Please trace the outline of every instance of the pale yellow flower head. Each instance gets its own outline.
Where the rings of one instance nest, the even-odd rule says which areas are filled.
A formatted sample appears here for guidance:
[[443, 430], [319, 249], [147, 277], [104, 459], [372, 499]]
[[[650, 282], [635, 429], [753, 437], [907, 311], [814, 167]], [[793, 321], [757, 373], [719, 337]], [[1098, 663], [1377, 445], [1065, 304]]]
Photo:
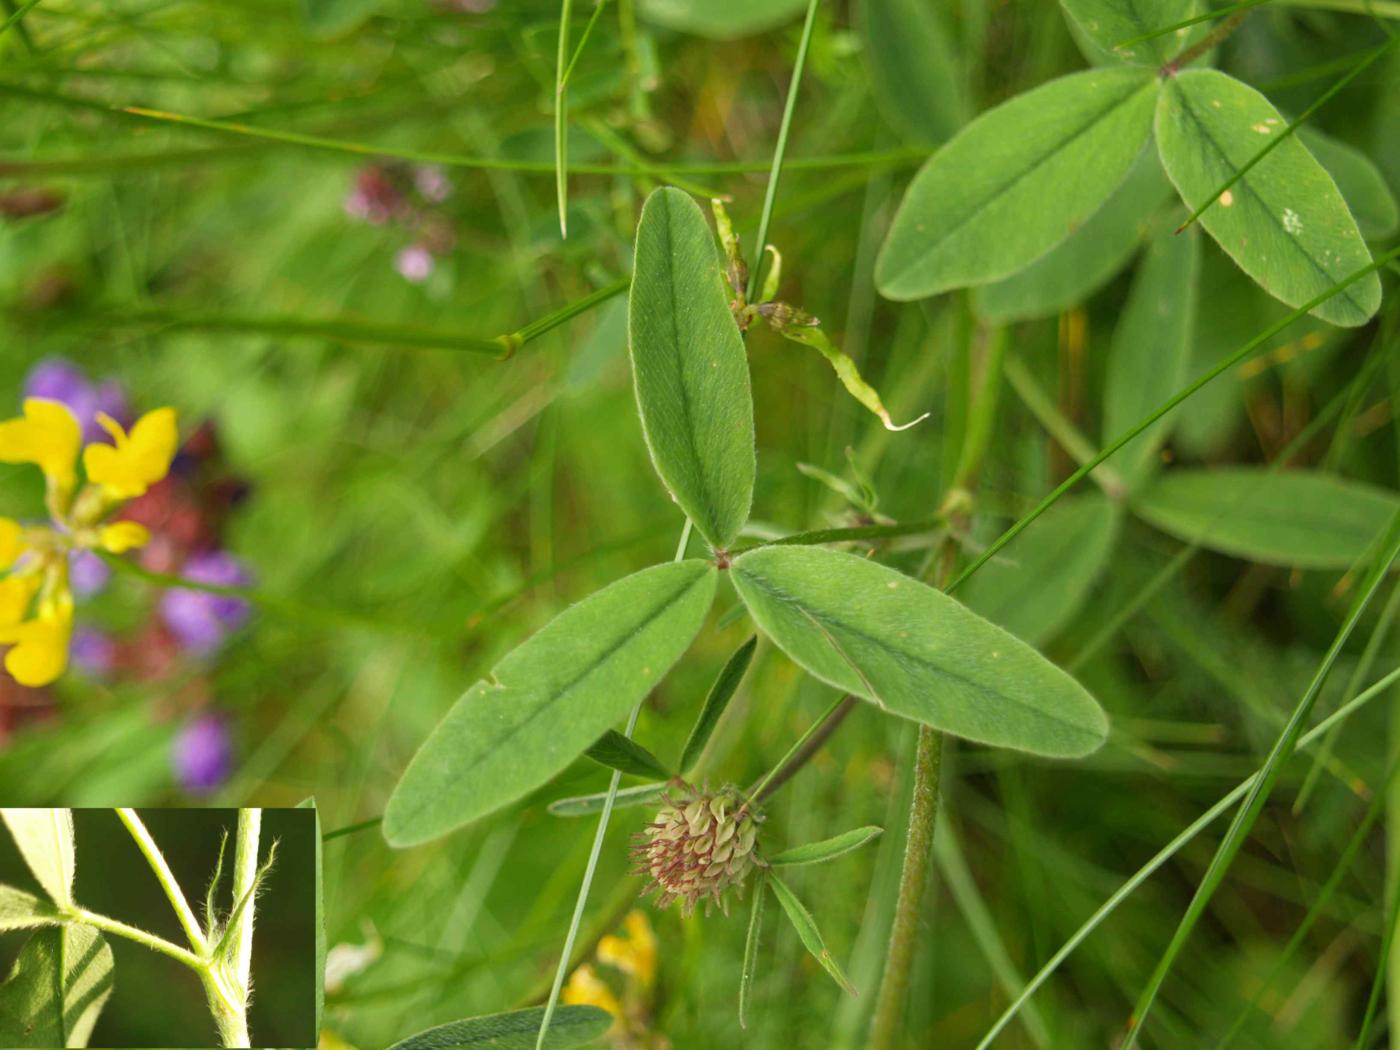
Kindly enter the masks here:
[[130, 499], [143, 495], [149, 487], [166, 476], [178, 447], [178, 435], [175, 410], [167, 407], [154, 410], [142, 416], [128, 434], [115, 420], [103, 413], [98, 414], [98, 421], [112, 436], [115, 445], [90, 444], [82, 456], [88, 480], [101, 486], [104, 493], [111, 499]]
[[25, 399], [22, 417], [0, 423], [0, 462], [37, 464], [49, 480], [64, 491], [71, 490], [76, 480], [75, 468], [81, 441], [81, 426], [71, 410], [59, 402], [36, 398]]

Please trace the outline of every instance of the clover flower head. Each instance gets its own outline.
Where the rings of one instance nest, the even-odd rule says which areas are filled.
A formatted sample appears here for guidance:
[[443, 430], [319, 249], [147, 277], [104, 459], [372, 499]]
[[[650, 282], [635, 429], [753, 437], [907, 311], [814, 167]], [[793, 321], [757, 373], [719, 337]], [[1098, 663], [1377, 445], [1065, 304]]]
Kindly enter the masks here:
[[763, 813], [732, 784], [712, 793], [677, 780], [677, 787], [663, 796], [666, 805], [638, 837], [632, 856], [639, 862], [637, 873], [650, 876], [658, 907], [664, 908], [679, 900], [683, 914], [689, 915], [703, 899], [708, 907], [718, 905], [727, 915], [728, 903], [725, 894], [731, 888], [740, 891], [755, 867], [765, 864], [756, 851], [756, 840]]
[[[46, 477], [48, 523], [28, 525], [0, 517], [0, 645], [9, 645], [3, 665], [20, 685], [35, 687], [52, 683], [66, 670], [73, 631], [74, 564], [96, 551], [120, 554], [143, 546], [150, 537], [145, 527], [133, 521], [111, 520], [126, 500], [139, 496], [168, 473], [178, 443], [175, 412], [164, 407], [139, 418], [129, 433], [106, 412], [97, 411], [96, 422], [111, 436], [113, 444], [93, 443], [83, 449], [83, 426], [67, 403], [42, 397], [27, 397], [20, 417], [0, 422], [0, 462], [37, 465]], [[80, 451], [87, 483], [78, 489]], [[53, 374], [46, 381], [53, 385], [64, 377]], [[87, 587], [80, 574], [77, 590]]]

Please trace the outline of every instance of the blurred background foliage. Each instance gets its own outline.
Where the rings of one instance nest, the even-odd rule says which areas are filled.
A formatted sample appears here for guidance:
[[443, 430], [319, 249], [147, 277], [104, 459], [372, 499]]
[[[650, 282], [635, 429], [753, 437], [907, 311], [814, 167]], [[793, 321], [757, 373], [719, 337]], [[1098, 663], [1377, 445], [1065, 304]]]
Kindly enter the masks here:
[[[274, 839], [278, 857], [258, 897], [252, 969], [256, 988], [249, 1014], [250, 1030], [268, 1045], [305, 1045], [314, 1029], [314, 818], [307, 811], [268, 809], [263, 812], [263, 860]], [[123, 937], [106, 937], [114, 957], [114, 986], [88, 1044], [92, 1046], [217, 1046], [218, 1036], [198, 977], [184, 966]], [[75, 897], [82, 906], [183, 945], [186, 940], [170, 904], [146, 860], [115, 813], [107, 808], [73, 810], [77, 862]], [[230, 835], [222, 881], [216, 904], [225, 917], [230, 907], [236, 809], [156, 808], [139, 813], [191, 904], [202, 915], [204, 895], [214, 873], [223, 833]], [[9, 835], [0, 835], [0, 882], [36, 893], [39, 889]], [[8, 972], [26, 939], [19, 931], [0, 940], [0, 972]]]
[[[570, 600], [673, 552], [681, 521], [651, 471], [633, 407], [620, 297], [528, 344], [508, 362], [379, 337], [317, 336], [320, 321], [374, 322], [484, 338], [511, 331], [626, 274], [639, 201], [657, 183], [728, 196], [740, 235], [752, 239], [797, 41], [799, 4], [619, 0], [603, 13], [571, 80], [569, 239], [558, 238], [550, 130], [558, 5], [527, 0], [307, 0], [303, 3], [44, 0], [0, 39], [0, 401], [16, 410], [30, 370], [57, 355], [122, 384], [135, 410], [176, 405], [185, 435], [209, 422], [218, 448], [192, 451], [232, 487], [194, 483], [175, 506], [216, 521], [159, 572], [208, 547], [233, 552], [256, 583], [250, 613], [199, 651], [159, 636], [161, 589], [123, 571], [78, 616], [129, 647], [41, 692], [0, 692], [0, 796], [9, 804], [291, 804], [314, 793], [328, 830], [375, 818], [412, 751], [463, 688]], [[944, 844], [910, 1002], [910, 1045], [970, 1046], [1008, 1002], [997, 972], [1033, 973], [1118, 883], [1259, 763], [1346, 612], [1349, 578], [1195, 552], [1130, 616], [1121, 615], [1183, 545], [1129, 516], [1099, 557], [1046, 559], [1032, 574], [1009, 548], [993, 606], [1060, 605], [1038, 643], [1083, 680], [1114, 718], [1115, 739], [1090, 760], [1064, 765], [958, 745], [945, 758]], [[870, 278], [875, 254], [909, 174], [966, 116], [1087, 63], [1057, 5], [1029, 0], [932, 4], [947, 63], [898, 63], [858, 5], [821, 3], [770, 238], [785, 256], [783, 298], [815, 313], [902, 419], [933, 411], [916, 430], [891, 436], [841, 391], [821, 358], [756, 328], [749, 340], [760, 454], [755, 528], [785, 532], [868, 517], [801, 465], [871, 482], [881, 515], [912, 521], [934, 511], [958, 444], [957, 397], [971, 348], [993, 337], [1092, 443], [1103, 437], [1106, 356], [1135, 266], [1068, 308], [993, 330], [964, 293], [904, 306], [880, 301]], [[536, 796], [438, 844], [394, 854], [371, 828], [326, 843], [329, 943], [363, 945], [328, 987], [324, 1042], [373, 1049], [434, 1023], [537, 1001], [547, 988], [595, 825], [548, 816], [547, 800], [604, 788], [608, 772], [584, 759]], [[1374, 831], [1295, 954], [1281, 955], [1393, 764], [1388, 702], [1353, 716], [1301, 813], [1291, 806], [1312, 759], [1299, 757], [1166, 987], [1147, 1042], [1187, 1047], [1228, 1029], [1278, 963], [1236, 1046], [1346, 1046], [1364, 1009], [1386, 928], [1386, 837]], [[791, 878], [863, 995], [843, 998], [786, 930], [771, 924], [747, 1034], [734, 1014], [744, 919], [653, 915], [661, 963], [617, 1046], [860, 1046], [893, 905], [909, 786], [895, 772], [912, 730], [861, 704], [818, 757], [773, 800], [765, 837], [774, 848], [869, 823], [888, 828], [879, 845]], [[1356, 331], [1301, 320], [1186, 405], [1165, 452], [1177, 464], [1266, 464], [1337, 398], [1348, 405], [1290, 460], [1394, 489], [1397, 461], [1394, 273], [1380, 320]], [[1212, 833], [1186, 847], [1069, 959], [1002, 1045], [1100, 1046], [1119, 1030], [1212, 853]], [[1363, 14], [1358, 3], [1264, 5], [1218, 51], [1217, 62], [1295, 114], [1395, 26]], [[713, 783], [755, 779], [832, 697], [764, 643], [705, 760]], [[1006, 384], [979, 482], [969, 550], [990, 541], [1075, 465]], [[676, 755], [712, 676], [749, 631], [724, 589], [711, 626], [643, 711], [637, 738], [663, 757]], [[1287, 313], [1205, 243], [1192, 341], [1193, 375]], [[1394, 53], [1352, 82], [1313, 122], [1374, 160], [1393, 191], [1400, 185], [1400, 62]], [[632, 809], [614, 820], [584, 935], [618, 929], [639, 888], [626, 878], [626, 840], [643, 819]], [[1319, 710], [1335, 705], [1373, 634], [1382, 672], [1396, 646], [1374, 610], [1339, 664]], [[39, 513], [38, 491], [21, 469], [1, 470], [5, 513]], [[124, 107], [223, 120], [245, 131], [199, 129]], [[260, 130], [317, 136], [343, 145], [321, 149], [259, 137]], [[917, 568], [920, 540], [883, 554]], [[577, 4], [576, 40], [593, 8]]]

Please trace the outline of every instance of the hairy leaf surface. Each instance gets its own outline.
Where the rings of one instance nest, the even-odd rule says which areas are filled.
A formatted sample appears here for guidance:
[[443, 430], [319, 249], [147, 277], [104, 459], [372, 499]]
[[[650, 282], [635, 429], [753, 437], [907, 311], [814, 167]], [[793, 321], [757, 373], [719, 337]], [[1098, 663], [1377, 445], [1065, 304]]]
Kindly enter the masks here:
[[[1293, 308], [1307, 303], [1373, 261], [1355, 221], [1332, 177], [1297, 138], [1292, 136], [1271, 151], [1202, 213], [1199, 221], [1236, 263], [1269, 293]], [[1156, 135], [1164, 166], [1188, 207], [1197, 208], [1287, 126], [1275, 108], [1260, 92], [1215, 69], [1191, 69], [1167, 79], [1156, 113]], [[1338, 292], [1312, 310], [1313, 315], [1339, 326], [1364, 324], [1379, 308], [1382, 287], [1374, 272]]]
[[1096, 702], [1076, 681], [1023, 642], [927, 585], [867, 559], [819, 548], [773, 546], [743, 554], [731, 566], [736, 587], [757, 622], [791, 658], [814, 675], [897, 714], [974, 741], [1060, 757], [1076, 757], [1095, 751], [1107, 736], [1107, 720]]
[[876, 264], [876, 282], [882, 294], [897, 301], [922, 298], [948, 289], [1003, 279], [1036, 260], [1080, 227], [1123, 180], [1142, 149], [1150, 129], [1157, 82], [1148, 69], [1114, 68], [1088, 71], [1059, 78], [982, 114], [939, 150], [917, 174], [899, 208]]
[[1222, 468], [1173, 470], [1158, 477], [1133, 500], [1133, 509], [1150, 523], [1176, 537], [1211, 549], [1262, 563], [1320, 569], [1348, 569], [1369, 551], [1400, 506], [1400, 495], [1371, 485], [1305, 470], [1273, 471], [1251, 467]]
[[978, 287], [973, 293], [977, 311], [985, 318], [999, 324], [1057, 314], [1083, 301], [1126, 265], [1151, 226], [1151, 218], [1172, 191], [1153, 148], [1144, 149], [1123, 183], [1113, 192], [1103, 206], [1066, 240], [1024, 269], [1003, 280]]
[[50, 902], [36, 896], [6, 885], [0, 885], [0, 931], [37, 927], [56, 923], [59, 915], [57, 908]]
[[642, 0], [640, 7], [645, 17], [659, 25], [716, 40], [730, 40], [774, 28], [794, 18], [806, 8], [806, 0]]
[[746, 351], [731, 311], [715, 239], [698, 205], [683, 191], [665, 188], [653, 192], [644, 206], [637, 232], [633, 282], [629, 304], [629, 342], [637, 403], [653, 464], [678, 504], [712, 546], [729, 546], [747, 519], [751, 505], [755, 470], [753, 411]]
[[75, 872], [75, 851], [72, 815], [69, 809], [5, 808], [0, 813], [27, 864], [42, 888], [57, 905], [66, 906], [73, 904], [73, 883]]
[[824, 862], [852, 851], [879, 836], [883, 829], [877, 826], [865, 826], [845, 832], [827, 839], [790, 848], [770, 858], [768, 863], [778, 866], [796, 866]]
[[1302, 142], [1334, 179], [1364, 238], [1371, 239], [1383, 238], [1392, 235], [1400, 225], [1400, 208], [1381, 171], [1372, 160], [1359, 150], [1304, 124], [1296, 130]]
[[97, 1019], [113, 987], [113, 959], [110, 947], [99, 932], [88, 926], [64, 925], [37, 931], [23, 946], [7, 980], [0, 987], [0, 1046], [9, 1048], [86, 1046]]
[[704, 620], [715, 591], [716, 571], [707, 561], [691, 560], [651, 567], [616, 582], [567, 609], [497, 664], [491, 677], [472, 686], [439, 723], [411, 761], [386, 807], [383, 831], [388, 843], [401, 848], [430, 840], [514, 800], [542, 784], [564, 768], [645, 697], [688, 647]]
[[[389, 1050], [451, 1050], [458, 1047], [497, 1050], [535, 1050], [539, 1030], [544, 1014], [544, 1008], [532, 1008], [464, 1019], [429, 1028], [394, 1044]], [[544, 1045], [549, 1050], [563, 1050], [585, 1044], [601, 1036], [612, 1024], [612, 1015], [598, 1007], [582, 1005], [565, 1005], [555, 1009]]]
[[859, 26], [863, 39], [872, 92], [883, 115], [909, 140], [932, 146], [946, 141], [967, 119], [960, 65], [938, 6], [921, 0], [862, 0], [859, 6]]
[[1127, 62], [1161, 65], [1180, 51], [1193, 32], [1190, 26], [1144, 40], [1136, 39], [1190, 18], [1197, 13], [1197, 0], [1061, 0], [1062, 7], [1093, 44], [1104, 52]]

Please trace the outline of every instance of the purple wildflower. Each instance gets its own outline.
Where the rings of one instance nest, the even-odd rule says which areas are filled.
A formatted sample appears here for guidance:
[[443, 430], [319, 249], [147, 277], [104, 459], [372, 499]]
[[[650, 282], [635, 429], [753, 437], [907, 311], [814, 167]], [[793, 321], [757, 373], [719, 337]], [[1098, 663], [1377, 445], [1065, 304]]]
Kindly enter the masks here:
[[111, 578], [111, 569], [97, 554], [90, 550], [74, 550], [69, 556], [69, 575], [71, 590], [79, 597], [89, 597], [103, 590]]
[[197, 717], [185, 725], [176, 738], [172, 754], [172, 762], [176, 778], [185, 790], [194, 794], [205, 794], [218, 788], [229, 777], [233, 756], [232, 741], [224, 718], [213, 714], [205, 714]]
[[[209, 655], [221, 645], [227, 634], [239, 628], [249, 615], [248, 601], [238, 597], [214, 594], [175, 587], [164, 594], [160, 608], [162, 619], [181, 645], [199, 655]], [[194, 555], [186, 562], [181, 574], [191, 581], [221, 586], [248, 586], [251, 576], [241, 561], [228, 552], [217, 550]]]
[[106, 438], [106, 433], [96, 421], [97, 412], [104, 412], [121, 422], [129, 419], [129, 412], [125, 394], [115, 381], [108, 380], [99, 385], [94, 385], [83, 370], [70, 361], [60, 357], [49, 357], [40, 361], [27, 375], [24, 387], [24, 396], [58, 401], [70, 409], [83, 427], [84, 440], [91, 441]]
[[414, 169], [413, 177], [415, 187], [424, 199], [432, 203], [441, 203], [449, 197], [451, 192], [451, 185], [443, 168], [436, 165], [423, 165]]
[[419, 244], [415, 244], [402, 249], [395, 257], [395, 269], [407, 280], [412, 283], [422, 283], [432, 274], [434, 267], [434, 258], [427, 248]]
[[89, 675], [96, 678], [106, 677], [114, 668], [117, 658], [117, 647], [113, 639], [104, 633], [88, 628], [80, 628], [73, 635], [70, 645], [70, 657], [74, 664]]

